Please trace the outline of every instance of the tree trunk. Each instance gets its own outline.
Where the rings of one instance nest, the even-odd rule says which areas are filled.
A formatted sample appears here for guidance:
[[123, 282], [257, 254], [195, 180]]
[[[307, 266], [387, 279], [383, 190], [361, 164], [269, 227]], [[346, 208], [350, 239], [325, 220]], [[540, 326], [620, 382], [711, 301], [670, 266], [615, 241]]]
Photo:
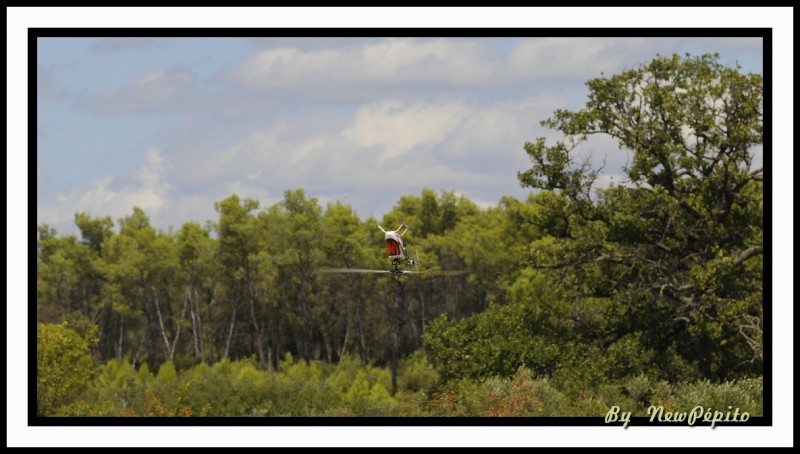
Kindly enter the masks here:
[[[199, 337], [199, 345], [202, 362], [206, 360], [204, 345], [204, 338], [202, 318], [200, 309], [199, 300], [197, 293], [197, 287], [195, 286], [193, 290], [194, 294], [193, 300], [195, 305], [196, 314]], [[215, 288], [212, 295], [211, 301], [209, 302], [209, 306], [212, 306], [214, 304], [216, 295], [216, 288]]]
[[231, 318], [231, 321], [227, 338], [223, 355], [223, 358], [228, 358], [229, 354], [230, 346], [234, 331], [235, 327], [236, 316], [237, 308], [238, 307], [234, 306], [233, 311]]
[[158, 294], [155, 288], [151, 286], [151, 290], [153, 294], [153, 298], [154, 304], [156, 308], [160, 330], [166, 350], [170, 360], [172, 360], [172, 354], [173, 350], [171, 349], [170, 342], [166, 333], [165, 327], [161, 311], [160, 310]]
[[181, 326], [184, 319], [189, 300], [188, 293], [184, 299], [184, 303], [178, 320], [175, 325], [177, 325], [175, 335], [171, 344], [170, 356], [170, 360], [174, 360], [174, 356], [175, 352], [178, 342], [181, 331], [182, 326]]
[[132, 361], [132, 368], [135, 370], [138, 362], [145, 339], [147, 334], [147, 330], [145, 329], [141, 338], [138, 346], [136, 351], [133, 356]]
[[419, 293], [420, 303], [420, 311], [421, 331], [421, 335], [424, 336], [426, 323], [427, 323], [426, 317], [426, 313], [424, 293], [420, 287]]
[[350, 322], [349, 318], [346, 322], [345, 332], [341, 347], [339, 351], [338, 355], [339, 361], [346, 353], [347, 343], [349, 338], [350, 326]]
[[361, 312], [362, 301], [359, 297], [356, 302], [355, 321], [356, 319], [356, 331], [358, 336], [359, 346], [362, 363], [366, 364], [368, 359], [368, 354], [365, 336], [364, 334], [363, 323]]
[[400, 314], [404, 305], [404, 285], [399, 279], [395, 279], [398, 289], [397, 295], [395, 299], [394, 305], [387, 304], [387, 314], [390, 327], [391, 349], [391, 357], [390, 361], [392, 389], [391, 392], [394, 397], [397, 391], [397, 379], [399, 364], [400, 336]]
[[124, 321], [121, 315], [119, 318], [119, 335], [117, 349], [117, 360], [120, 361], [122, 360], [122, 349], [123, 345], [124, 327]]
[[261, 329], [258, 323], [255, 308], [255, 300], [256, 300], [251, 283], [248, 283], [248, 297], [252, 322], [254, 328], [256, 349], [259, 356], [259, 366], [264, 370], [266, 362]]
[[201, 358], [199, 347], [198, 336], [198, 328], [195, 310], [195, 304], [192, 297], [193, 286], [187, 282], [186, 297], [189, 301], [190, 314], [192, 330], [192, 342], [195, 358]]
[[302, 335], [302, 341], [303, 357], [307, 365], [310, 365], [310, 351], [309, 340], [310, 342], [309, 317], [305, 286], [301, 283], [301, 301], [300, 301], [302, 321], [303, 330]]

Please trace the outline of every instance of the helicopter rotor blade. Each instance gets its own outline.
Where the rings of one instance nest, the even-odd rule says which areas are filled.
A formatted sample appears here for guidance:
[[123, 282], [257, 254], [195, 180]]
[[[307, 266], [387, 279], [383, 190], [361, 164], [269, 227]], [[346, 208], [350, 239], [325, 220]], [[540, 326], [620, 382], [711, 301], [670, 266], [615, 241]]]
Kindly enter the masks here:
[[319, 271], [322, 273], [370, 273], [368, 274], [377, 273], [388, 273], [391, 271], [385, 270], [364, 269], [350, 268], [329, 268]]
[[396, 271], [369, 269], [347, 268], [328, 268], [318, 271], [322, 273], [353, 274], [389, 274], [400, 275], [411, 274], [437, 276], [457, 276], [466, 274], [468, 271], [460, 270], [430, 270], [422, 271], [400, 270]]
[[433, 275], [442, 276], [458, 276], [467, 274], [467, 271], [463, 270], [441, 270], [437, 271], [432, 271], [427, 274]]
[[422, 274], [436, 276], [455, 276], [464, 275], [468, 272], [464, 270], [429, 270], [427, 271], [403, 271], [402, 274]]

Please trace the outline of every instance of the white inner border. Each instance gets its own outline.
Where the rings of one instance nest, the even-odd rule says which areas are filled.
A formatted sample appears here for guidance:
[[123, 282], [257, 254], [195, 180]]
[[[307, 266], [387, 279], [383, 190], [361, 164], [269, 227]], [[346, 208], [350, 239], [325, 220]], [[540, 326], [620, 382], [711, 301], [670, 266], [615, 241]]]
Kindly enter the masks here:
[[[8, 7], [7, 12], [7, 396], [7, 446], [792, 446], [793, 408], [793, 277], [793, 179], [793, 37], [792, 8], [357, 8], [102, 8]], [[498, 28], [575, 27], [690, 27], [773, 28], [773, 42], [773, 188], [773, 391], [774, 427], [631, 427], [625, 430], [620, 427], [186, 427], [27, 427], [27, 351], [28, 250], [32, 226], [27, 226], [28, 199], [27, 110], [27, 29], [33, 27], [294, 27], [436, 27]]]

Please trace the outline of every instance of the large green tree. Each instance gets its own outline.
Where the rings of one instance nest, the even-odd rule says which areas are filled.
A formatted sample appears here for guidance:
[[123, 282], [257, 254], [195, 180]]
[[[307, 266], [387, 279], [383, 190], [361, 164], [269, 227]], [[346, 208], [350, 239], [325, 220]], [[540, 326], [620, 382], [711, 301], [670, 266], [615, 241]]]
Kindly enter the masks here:
[[104, 355], [113, 350], [117, 359], [121, 359], [131, 348], [134, 363], [145, 356], [152, 366], [165, 359], [173, 359], [178, 351], [187, 311], [187, 304], [180, 286], [180, 264], [178, 256], [178, 248], [173, 235], [160, 232], [150, 225], [149, 218], [141, 208], [135, 206], [131, 215], [119, 219], [120, 234], [106, 237], [102, 244], [102, 257], [97, 260], [98, 267], [102, 272], [100, 279], [103, 283], [103, 305], [97, 319], [101, 327], [100, 338], [100, 348]]
[[[763, 142], [763, 77], [720, 65], [717, 55], [657, 57], [636, 68], [588, 81], [588, 101], [580, 111], [560, 110], [541, 123], [564, 135], [553, 143], [541, 138], [524, 145], [533, 167], [517, 174], [522, 185], [540, 190], [524, 204], [508, 198], [481, 220], [494, 235], [487, 238], [470, 227], [474, 220], [460, 224], [456, 230], [473, 245], [487, 245], [486, 269], [468, 251], [461, 254], [473, 272], [471, 280], [495, 290], [494, 305], [484, 312], [456, 321], [440, 318], [426, 329], [426, 349], [445, 377], [511, 375], [522, 365], [555, 379], [575, 393], [594, 388], [604, 382], [642, 373], [674, 381], [702, 378], [722, 379], [761, 374], [763, 359], [763, 169], [754, 164]], [[620, 184], [602, 187], [596, 183], [603, 170], [586, 157], [586, 151], [597, 148], [592, 136], [609, 136], [627, 156]], [[510, 262], [516, 257], [529, 268], [520, 274]]]
[[[216, 302], [217, 286], [219, 280], [218, 271], [219, 267], [215, 266], [215, 255], [217, 251], [217, 244], [210, 236], [210, 230], [192, 222], [186, 222], [177, 234], [178, 253], [185, 285], [184, 299], [188, 303], [192, 340], [192, 351], [196, 359], [204, 360], [210, 358], [206, 347], [207, 343], [213, 343], [208, 325], [212, 316], [212, 309]], [[208, 348], [209, 354], [214, 348]]]
[[[554, 241], [531, 250], [530, 265], [557, 274], [577, 298], [606, 297], [604, 328], [596, 333], [604, 348], [636, 334], [643, 349], [654, 351], [656, 364], [667, 374], [674, 373], [676, 356], [695, 365], [701, 375], [716, 378], [761, 370], [762, 356], [763, 168], [754, 166], [754, 156], [763, 144], [763, 80], [760, 74], [743, 74], [739, 69], [723, 66], [716, 55], [658, 57], [647, 63], [613, 76], [589, 80], [586, 106], [578, 111], [558, 110], [541, 124], [563, 133], [563, 139], [548, 145], [543, 137], [524, 146], [534, 166], [518, 176], [523, 186], [555, 191], [563, 198], [566, 212], [554, 217], [566, 219], [566, 228], [547, 229]], [[623, 184], [599, 190], [594, 183], [601, 170], [578, 158], [581, 144], [594, 135], [610, 136], [629, 157]]]
[[319, 308], [316, 303], [318, 292], [315, 277], [317, 270], [323, 266], [323, 255], [322, 251], [323, 235], [322, 210], [316, 198], [309, 197], [300, 189], [293, 191], [285, 191], [283, 200], [274, 206], [261, 217], [265, 231], [270, 240], [267, 246], [271, 260], [277, 267], [276, 279], [285, 293], [283, 298], [288, 305], [284, 309], [286, 314], [296, 318], [300, 322], [294, 335], [298, 342], [303, 359], [309, 364], [312, 354], [312, 341], [325, 335], [318, 322]]
[[255, 259], [261, 244], [263, 233], [259, 231], [254, 211], [258, 209], [258, 201], [251, 199], [240, 200], [239, 196], [233, 195], [216, 204], [216, 208], [220, 215], [217, 230], [219, 237], [219, 255], [224, 271], [224, 276], [228, 291], [228, 300], [230, 307], [230, 325], [224, 350], [224, 358], [229, 355], [236, 327], [237, 317], [246, 314], [253, 333], [245, 343], [253, 345], [262, 366], [266, 366], [268, 359], [264, 339], [265, 335], [264, 316], [261, 308], [263, 301], [256, 288], [259, 271]]

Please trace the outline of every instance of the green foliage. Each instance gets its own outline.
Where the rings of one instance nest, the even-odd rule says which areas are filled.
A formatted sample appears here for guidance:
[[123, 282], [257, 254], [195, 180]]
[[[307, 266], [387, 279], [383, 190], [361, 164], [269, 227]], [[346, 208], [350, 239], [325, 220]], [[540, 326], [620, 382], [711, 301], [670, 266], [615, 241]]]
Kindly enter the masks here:
[[[560, 110], [541, 124], [563, 132], [564, 139], [549, 147], [543, 138], [525, 145], [534, 167], [518, 175], [522, 185], [551, 190], [565, 201], [558, 219], [568, 216], [568, 230], [556, 234], [552, 247], [533, 246], [528, 260], [532, 267], [548, 271], [574, 293], [573, 299], [608, 298], [608, 303], [602, 310], [606, 334], [596, 333], [603, 351], [618, 342], [635, 342], [651, 355], [663, 378], [690, 379], [673, 375], [689, 361], [700, 375], [714, 380], [762, 372], [762, 290], [763, 170], [752, 166], [754, 149], [762, 143], [763, 80], [759, 74], [744, 74], [720, 64], [716, 55], [661, 57], [612, 77], [589, 80], [587, 107], [576, 112]], [[624, 171], [628, 185], [594, 190], [593, 184], [598, 172], [586, 162], [575, 162], [576, 148], [591, 135], [607, 134], [633, 157]], [[647, 350], [672, 351], [672, 355], [652, 354]], [[621, 346], [616, 349], [629, 352], [634, 345]]]
[[680, 386], [674, 393], [674, 407], [680, 411], [689, 411], [697, 405], [727, 411], [728, 407], [738, 408], [749, 413], [754, 416], [763, 414], [763, 377], [755, 377], [738, 380], [734, 380], [717, 385], [706, 380]]
[[224, 360], [212, 366], [203, 363], [178, 373], [168, 362], [161, 366], [156, 377], [149, 373], [145, 364], [136, 372], [128, 362], [111, 361], [99, 367], [94, 378], [79, 396], [60, 408], [57, 414], [80, 416], [512, 416], [603, 416], [613, 404], [632, 411], [637, 416], [645, 416], [649, 406], [664, 406], [665, 411], [689, 411], [698, 405], [725, 411], [729, 405], [758, 417], [763, 411], [761, 378], [737, 380], [716, 384], [703, 380], [691, 383], [673, 384], [641, 374], [604, 382], [574, 392], [567, 389], [575, 382], [563, 382], [558, 378], [538, 378], [524, 366], [508, 377], [466, 378], [439, 381], [421, 353], [417, 353], [403, 363], [400, 392], [396, 398], [389, 395], [390, 372], [386, 369], [361, 364], [356, 360], [346, 357], [336, 365], [314, 361], [310, 365], [286, 355], [278, 371], [260, 371], [253, 360], [232, 361]]
[[618, 406], [632, 412], [634, 416], [647, 416], [648, 407], [663, 406], [665, 411], [677, 411], [688, 412], [698, 405], [725, 412], [731, 407], [754, 416], [762, 416], [762, 378], [729, 381], [717, 384], [706, 381], [674, 385], [662, 380], [653, 380], [642, 374], [603, 383], [572, 394], [563, 390], [555, 379], [537, 378], [526, 368], [520, 368], [514, 375], [505, 378], [493, 377], [482, 379], [462, 378], [446, 382], [426, 396], [410, 393], [404, 399], [401, 415], [417, 416], [604, 416], [611, 406]]
[[410, 356], [402, 361], [400, 365], [400, 374], [398, 378], [398, 382], [401, 389], [412, 392], [424, 392], [433, 388], [439, 380], [439, 375], [433, 366], [428, 362], [427, 358], [423, 352], [420, 350], [415, 352]]
[[[423, 276], [405, 284], [405, 297], [398, 303], [396, 281], [374, 277], [320, 275], [319, 270], [328, 266], [379, 268], [388, 267], [376, 219], [362, 221], [350, 207], [339, 203], [329, 204], [325, 210], [302, 190], [286, 191], [283, 201], [261, 210], [258, 202], [233, 195], [215, 204], [220, 218], [204, 227], [189, 221], [175, 233], [156, 230], [144, 210], [134, 206], [132, 213], [118, 220], [116, 233], [109, 218], [91, 218], [86, 212], [75, 215], [83, 241], [71, 236], [61, 237], [45, 224], [38, 229], [37, 318], [44, 322], [68, 321], [81, 333], [96, 325], [100, 328], [96, 352], [100, 360], [127, 360], [136, 365], [146, 362], [153, 371], [166, 360], [183, 368], [199, 363], [256, 356], [260, 370], [278, 366], [278, 352], [290, 351], [308, 363], [317, 358], [335, 362], [347, 354], [357, 354], [363, 362], [391, 362], [396, 377], [399, 358], [419, 348], [426, 322], [444, 312], [460, 317], [483, 309], [489, 299], [502, 300], [521, 256], [502, 253], [507, 241], [493, 242], [504, 236], [481, 228], [486, 212], [454, 193], [424, 190], [420, 197], [404, 197], [382, 224], [419, 220], [407, 237], [410, 250], [421, 259], [423, 269], [473, 269], [481, 284], [470, 288], [464, 278], [440, 279]], [[471, 243], [497, 252], [496, 267], [482, 266], [480, 250]], [[514, 231], [502, 212], [496, 212], [504, 233]]]
[[[390, 416], [398, 413], [400, 403], [386, 391], [390, 385], [390, 373], [384, 369], [364, 365], [346, 356], [336, 366], [313, 360], [309, 365], [302, 361], [297, 362], [287, 354], [278, 371], [261, 371], [253, 360], [230, 361], [224, 360], [212, 366], [203, 363], [183, 371], [176, 371], [171, 362], [162, 363], [155, 378], [148, 371], [146, 364], [135, 372], [128, 362], [111, 361], [99, 367], [97, 375], [77, 401], [73, 401], [68, 413], [72, 415], [97, 416]], [[424, 368], [424, 360], [417, 359], [418, 367]]]
[[74, 331], [68, 328], [66, 322], [58, 325], [38, 323], [37, 328], [37, 386], [36, 390], [37, 402], [37, 414], [45, 416], [57, 416], [61, 407], [71, 403], [86, 386], [89, 379], [93, 373], [94, 364], [89, 349], [94, 340], [94, 332], [90, 333], [88, 337], [83, 337]]
[[[589, 102], [578, 112], [560, 110], [541, 124], [563, 132], [564, 139], [548, 146], [543, 137], [524, 146], [534, 166], [518, 175], [522, 185], [544, 190], [524, 204], [512, 199], [501, 202], [509, 218], [487, 218], [494, 233], [514, 222], [518, 236], [500, 235], [525, 247], [523, 260], [531, 267], [506, 286], [507, 305], [491, 305], [485, 311], [459, 320], [442, 315], [428, 326], [423, 343], [444, 379], [467, 381], [458, 394], [445, 388], [434, 400], [456, 414], [486, 411], [469, 400], [476, 380], [485, 380], [483, 387], [498, 377], [508, 377], [523, 365], [539, 377], [549, 377], [571, 402], [570, 415], [602, 414], [613, 399], [629, 398], [636, 404], [648, 400], [635, 380], [662, 383], [704, 383], [700, 378], [719, 380], [760, 375], [762, 364], [762, 169], [752, 167], [753, 148], [762, 143], [762, 83], [760, 75], [745, 75], [719, 64], [716, 56], [660, 58], [619, 75], [589, 81]], [[633, 156], [629, 167], [624, 169], [629, 184], [602, 189], [593, 188], [600, 170], [575, 159], [576, 148], [592, 134], [608, 134]], [[612, 384], [631, 379], [631, 395], [619, 396]], [[725, 405], [709, 389], [699, 392]]]
[[558, 301], [558, 294], [543, 275], [528, 269], [509, 291], [511, 303], [506, 305], [493, 304], [482, 313], [454, 322], [443, 316], [435, 320], [428, 326], [424, 340], [427, 351], [445, 379], [467, 377], [511, 376], [522, 366], [529, 368], [539, 374], [548, 374], [553, 371], [561, 355], [561, 347], [552, 341], [558, 333], [566, 329], [563, 317], [566, 307]]
[[457, 197], [453, 192], [443, 191], [438, 195], [432, 189], [424, 189], [419, 197], [406, 195], [402, 196], [391, 212], [384, 217], [385, 227], [394, 228], [404, 222], [414, 227], [415, 236], [425, 238], [431, 235], [441, 235], [455, 228], [459, 220], [465, 217], [473, 215], [478, 212], [476, 205], [464, 197]]
[[101, 249], [104, 239], [113, 235], [113, 222], [110, 216], [92, 219], [88, 213], [81, 212], [75, 214], [75, 225], [79, 228], [84, 244], [99, 253]]

